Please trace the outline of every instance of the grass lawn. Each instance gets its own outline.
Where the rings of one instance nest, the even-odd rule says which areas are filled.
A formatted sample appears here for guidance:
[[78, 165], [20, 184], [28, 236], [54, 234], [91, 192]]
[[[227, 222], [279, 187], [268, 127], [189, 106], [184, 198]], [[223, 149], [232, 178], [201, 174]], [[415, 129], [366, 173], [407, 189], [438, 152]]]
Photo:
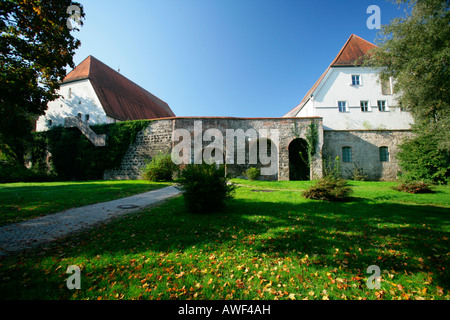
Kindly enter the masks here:
[[[237, 189], [236, 196], [223, 212], [207, 216], [188, 214], [185, 209], [182, 196], [170, 200], [161, 205], [57, 242], [45, 249], [39, 249], [0, 260], [0, 299], [209, 299], [267, 299], [432, 299], [449, 300], [449, 282], [450, 192], [449, 187], [436, 187], [436, 193], [415, 195], [398, 192], [390, 188], [396, 183], [380, 182], [351, 182], [355, 192], [352, 201], [344, 203], [332, 203], [304, 199], [299, 191], [309, 186], [312, 182], [253, 182], [234, 180], [242, 186]], [[66, 287], [67, 269], [71, 264], [81, 267], [81, 290], [70, 290]], [[381, 271], [381, 289], [368, 289], [366, 282], [371, 273], [367, 273], [367, 267], [377, 265]]]
[[156, 189], [171, 185], [167, 183], [153, 183], [142, 180], [134, 181], [108, 181], [86, 182], [62, 182], [40, 183], [22, 183], [0, 184], [0, 226], [33, 218], [51, 213], [59, 212], [63, 210], [95, 203], [108, 201]]

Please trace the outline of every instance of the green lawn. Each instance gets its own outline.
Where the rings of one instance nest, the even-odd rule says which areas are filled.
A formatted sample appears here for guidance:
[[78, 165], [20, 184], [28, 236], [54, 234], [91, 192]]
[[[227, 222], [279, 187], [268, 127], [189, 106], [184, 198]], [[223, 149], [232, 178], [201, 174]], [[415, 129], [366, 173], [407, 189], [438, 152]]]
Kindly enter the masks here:
[[108, 201], [128, 196], [161, 188], [170, 185], [167, 183], [152, 183], [142, 180], [134, 181], [107, 181], [85, 182], [62, 182], [40, 183], [22, 183], [0, 184], [0, 226], [29, 219], [75, 207], [78, 207], [95, 203]]
[[[117, 220], [88, 232], [59, 241], [47, 249], [40, 249], [0, 260], [0, 299], [260, 299], [449, 299], [449, 245], [450, 191], [448, 187], [437, 187], [434, 194], [411, 195], [392, 190], [393, 182], [351, 182], [355, 192], [352, 201], [344, 203], [332, 203], [304, 199], [299, 191], [309, 186], [312, 182], [253, 182], [234, 180], [242, 186], [237, 189], [236, 196], [223, 212], [207, 216], [190, 214], [185, 210], [182, 196], [166, 202], [160, 206]], [[81, 290], [68, 290], [66, 268], [74, 264], [81, 268]], [[375, 265], [381, 269], [381, 289], [371, 289], [365, 284], [368, 278], [367, 267]]]

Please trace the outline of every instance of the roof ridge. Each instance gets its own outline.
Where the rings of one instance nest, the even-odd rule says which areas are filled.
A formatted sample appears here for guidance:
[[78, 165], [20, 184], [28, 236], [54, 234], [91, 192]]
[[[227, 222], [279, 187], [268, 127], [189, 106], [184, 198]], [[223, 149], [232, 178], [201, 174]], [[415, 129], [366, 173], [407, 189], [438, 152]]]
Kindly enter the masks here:
[[351, 57], [353, 61], [351, 62], [356, 62], [361, 58], [360, 55], [365, 55], [369, 49], [367, 49], [369, 47], [377, 47], [376, 45], [360, 37], [355, 34], [351, 34], [344, 45], [340, 50], [338, 54], [332, 62], [308, 91], [299, 104], [284, 115], [286, 116], [289, 115], [297, 114], [303, 107], [307, 101], [308, 101], [312, 94], [319, 85], [325, 76], [333, 66], [350, 66], [351, 64], [346, 63], [338, 64], [339, 59], [343, 54], [348, 48], [352, 40], [356, 39], [358, 41], [364, 41], [365, 46], [367, 50], [364, 50], [358, 46], [360, 52], [355, 54], [353, 51]]

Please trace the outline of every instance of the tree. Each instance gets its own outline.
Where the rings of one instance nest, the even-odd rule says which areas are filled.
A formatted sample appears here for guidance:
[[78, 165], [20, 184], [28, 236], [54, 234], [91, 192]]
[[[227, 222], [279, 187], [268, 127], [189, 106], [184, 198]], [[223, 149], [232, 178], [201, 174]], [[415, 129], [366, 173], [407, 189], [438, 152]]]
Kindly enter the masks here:
[[[409, 10], [405, 17], [396, 18], [388, 25], [384, 25], [379, 32], [377, 42], [378, 47], [371, 52], [369, 59], [365, 61], [365, 65], [379, 67], [381, 71], [380, 77], [382, 81], [392, 77], [394, 81], [394, 92], [399, 93], [399, 105], [410, 112], [414, 118], [414, 124], [413, 129], [416, 134], [417, 141], [408, 141], [409, 145], [402, 149], [400, 156], [400, 164], [404, 170], [415, 168], [414, 163], [431, 163], [424, 158], [430, 157], [422, 152], [408, 153], [412, 145], [422, 145], [425, 137], [431, 138], [437, 149], [435, 153], [439, 160], [430, 162], [435, 164], [439, 163], [439, 167], [430, 164], [427, 170], [411, 173], [417, 178], [429, 179], [433, 176], [435, 182], [443, 182], [442, 177], [448, 177], [450, 172], [450, 80], [449, 74], [450, 40], [450, 0], [394, 0], [398, 5], [406, 5]], [[440, 172], [439, 176], [434, 174]], [[437, 180], [436, 176], [441, 177]]]
[[[7, 157], [18, 163], [23, 163], [26, 141], [32, 131], [32, 122], [39, 116], [44, 114], [48, 103], [58, 97], [57, 92], [60, 83], [66, 75], [65, 66], [74, 67], [73, 56], [76, 50], [80, 45], [80, 41], [73, 37], [67, 21], [70, 15], [69, 6], [74, 5], [81, 9], [81, 5], [70, 0], [2, 0], [0, 6], [0, 153], [3, 157]], [[84, 14], [80, 11], [79, 16], [81, 25]]]

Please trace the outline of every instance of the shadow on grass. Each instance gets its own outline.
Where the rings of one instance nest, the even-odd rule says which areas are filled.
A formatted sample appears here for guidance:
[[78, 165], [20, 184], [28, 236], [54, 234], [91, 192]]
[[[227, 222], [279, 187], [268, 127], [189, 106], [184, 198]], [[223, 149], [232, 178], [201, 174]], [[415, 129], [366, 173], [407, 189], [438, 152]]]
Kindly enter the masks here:
[[172, 184], [168, 183], [149, 183], [145, 181], [137, 181], [129, 182], [125, 181], [99, 182], [94, 181], [92, 182], [77, 182], [33, 183], [0, 185], [0, 226], [18, 222], [48, 214], [54, 213], [75, 207], [79, 207], [96, 203], [109, 201], [169, 186]]
[[[423, 272], [433, 275], [433, 285], [449, 289], [450, 279], [448, 273], [448, 237], [449, 209], [440, 207], [391, 203], [380, 203], [358, 198], [346, 203], [331, 203], [322, 201], [272, 202], [262, 194], [260, 199], [234, 199], [224, 211], [209, 215], [190, 214], [186, 212], [182, 196], [170, 200], [160, 206], [99, 227], [94, 230], [59, 241], [48, 248], [34, 253], [33, 262], [50, 257], [60, 259], [76, 264], [81, 259], [94, 266], [99, 256], [108, 261], [90, 272], [100, 277], [120, 264], [130, 264], [126, 257], [138, 254], [147, 255], [165, 255], [173, 252], [191, 254], [201, 250], [206, 253], [218, 250], [226, 253], [252, 249], [252, 255], [266, 255], [273, 258], [285, 256], [303, 258], [307, 253], [314, 268], [327, 270], [340, 269], [350, 274], [365, 277], [368, 266], [377, 265], [382, 270], [394, 271], [398, 274], [412, 274]], [[61, 276], [67, 278], [63, 270], [59, 279], [55, 276], [46, 279], [41, 269], [19, 269], [13, 272], [3, 269], [0, 275], [9, 278], [1, 280], [19, 284], [26, 281], [22, 276], [26, 270], [26, 277], [40, 278], [26, 294], [33, 298], [33, 292], [42, 292], [38, 285], [54, 288], [63, 284]], [[55, 298], [61, 298], [61, 291], [54, 293]], [[48, 291], [48, 297], [52, 299], [53, 293]], [[0, 292], [0, 296], [5, 296], [5, 292]], [[25, 258], [18, 257], [17, 262]]]
[[377, 265], [383, 270], [394, 270], [398, 273], [414, 273], [418, 271], [431, 272], [436, 275], [437, 284], [445, 288], [449, 288], [449, 278], [445, 270], [448, 266], [448, 242], [449, 234], [445, 229], [450, 217], [448, 209], [438, 207], [389, 203], [379, 203], [375, 204], [360, 199], [350, 203], [331, 203], [319, 201], [310, 201], [298, 203], [256, 201], [240, 199], [233, 200], [225, 211], [206, 216], [189, 214], [185, 211], [182, 196], [150, 211], [135, 215], [115, 223], [103, 226], [86, 236], [81, 236], [75, 240], [82, 249], [83, 256], [95, 257], [100, 254], [113, 255], [125, 255], [143, 252], [184, 252], [194, 246], [206, 251], [224, 247], [233, 249], [250, 248], [256, 253], [264, 253], [270, 256], [314, 255], [314, 264], [331, 269], [342, 267], [355, 274], [365, 274], [368, 266]]

